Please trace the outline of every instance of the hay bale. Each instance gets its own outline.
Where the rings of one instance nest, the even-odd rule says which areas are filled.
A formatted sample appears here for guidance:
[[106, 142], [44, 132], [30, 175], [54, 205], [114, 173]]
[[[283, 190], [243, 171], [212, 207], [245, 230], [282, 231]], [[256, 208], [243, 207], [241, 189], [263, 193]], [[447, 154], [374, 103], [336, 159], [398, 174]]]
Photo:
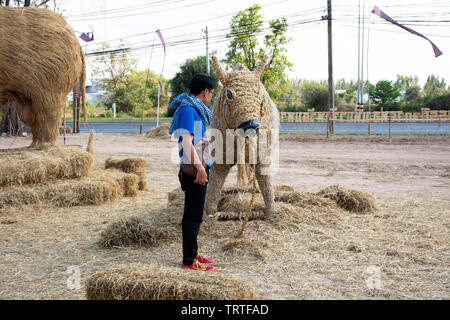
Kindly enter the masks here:
[[114, 169], [109, 169], [107, 170], [98, 170], [101, 176], [108, 177], [115, 180], [118, 183], [123, 196], [129, 197], [133, 197], [138, 195], [139, 185], [140, 178], [136, 174], [130, 173], [126, 173], [122, 171]]
[[223, 275], [217, 272], [195, 272], [179, 268], [157, 265], [130, 264], [126, 265], [121, 265], [105, 271], [96, 273], [89, 277], [86, 284], [86, 296], [88, 300], [250, 300], [256, 298], [253, 288], [245, 281], [241, 279], [236, 279], [227, 275]]
[[287, 192], [294, 192], [296, 191], [293, 187], [285, 185], [275, 185], [274, 188], [274, 193], [277, 194]]
[[60, 134], [65, 134], [63, 133], [70, 134], [72, 133], [72, 128], [69, 126], [60, 126], [59, 131]]
[[131, 173], [136, 174], [139, 178], [139, 190], [147, 190], [147, 183], [146, 168], [147, 160], [142, 157], [132, 157], [128, 158], [114, 157], [109, 157], [105, 162], [105, 169], [111, 168], [115, 168], [121, 170], [126, 173]]
[[138, 179], [136, 175], [132, 174], [128, 174], [118, 171], [97, 169], [92, 172], [91, 176], [73, 180], [63, 181], [41, 187], [39, 191], [41, 196], [42, 201], [58, 207], [69, 207], [91, 205], [98, 205], [116, 200], [126, 196], [135, 196], [138, 192]]
[[366, 213], [374, 211], [376, 208], [375, 200], [371, 195], [365, 192], [348, 189], [338, 185], [325, 188], [316, 194], [326, 198], [331, 199], [337, 203], [340, 207], [348, 211], [358, 213]]
[[292, 204], [303, 208], [316, 207], [336, 207], [336, 203], [333, 200], [325, 198], [316, 194], [308, 192], [300, 192], [294, 190], [294, 191], [275, 192], [275, 201], [280, 202]]
[[60, 179], [72, 179], [87, 176], [92, 168], [94, 161], [92, 155], [75, 147], [61, 146], [57, 146], [46, 150], [40, 150], [32, 148], [24, 148], [4, 150], [0, 150], [0, 155], [2, 159], [0, 163], [0, 186], [17, 185], [22, 185], [51, 182]]
[[40, 198], [39, 193], [34, 190], [30, 188], [22, 187], [8, 187], [6, 188], [0, 188], [0, 209], [3, 209], [7, 207], [11, 207], [20, 208], [27, 205], [39, 205], [41, 202]]
[[159, 230], [140, 217], [132, 217], [127, 219], [122, 219], [109, 225], [101, 234], [99, 242], [100, 246], [109, 248], [114, 247], [121, 247], [135, 245], [142, 247], [158, 246], [162, 240], [166, 239], [170, 236], [168, 232]]
[[145, 136], [148, 138], [167, 139], [171, 137], [169, 133], [170, 125], [172, 124], [168, 123], [163, 123], [159, 126], [154, 128], [150, 128], [146, 133]]
[[[215, 215], [216, 219], [220, 221], [229, 220], [240, 220], [244, 219], [250, 207], [252, 194], [249, 192], [243, 194], [239, 193], [230, 193], [226, 194], [219, 200], [218, 207], [218, 211]], [[264, 209], [265, 207], [263, 198], [261, 194], [257, 193], [254, 200], [253, 208], [249, 216], [249, 220], [264, 219]]]

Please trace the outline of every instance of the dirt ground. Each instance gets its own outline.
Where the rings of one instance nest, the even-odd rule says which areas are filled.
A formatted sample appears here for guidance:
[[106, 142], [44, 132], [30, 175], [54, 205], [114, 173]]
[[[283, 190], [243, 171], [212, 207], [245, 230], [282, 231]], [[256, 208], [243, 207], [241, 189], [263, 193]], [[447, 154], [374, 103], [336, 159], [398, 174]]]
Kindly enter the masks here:
[[[281, 230], [266, 238], [270, 243], [263, 251], [264, 259], [244, 254], [230, 255], [221, 249], [228, 235], [217, 238], [200, 235], [200, 247], [217, 261], [217, 272], [248, 280], [263, 299], [450, 299], [450, 284], [448, 279], [450, 196], [450, 140], [446, 138], [394, 138], [391, 143], [383, 139], [291, 137], [280, 137], [280, 169], [275, 178], [275, 184], [291, 186], [300, 191], [317, 192], [325, 187], [338, 184], [349, 188], [368, 192], [375, 197], [378, 208], [376, 213], [365, 215], [341, 215], [339, 224], [324, 225], [302, 224], [297, 229]], [[176, 141], [149, 139], [136, 135], [110, 134], [96, 134], [94, 152], [96, 164], [102, 165], [109, 156], [142, 156], [148, 158], [147, 173], [149, 190], [140, 192], [138, 196], [103, 205], [62, 209], [50, 207], [17, 209], [10, 208], [0, 213], [0, 299], [85, 299], [85, 280], [91, 274], [122, 263], [156, 263], [179, 266], [181, 258], [181, 244], [173, 241], [154, 248], [134, 248], [106, 249], [98, 247], [97, 242], [100, 233], [111, 223], [122, 217], [147, 214], [156, 208], [164, 208], [168, 203], [167, 193], [178, 187], [176, 156]], [[1, 137], [0, 150], [28, 146], [31, 142], [30, 138]], [[66, 144], [86, 147], [89, 134], [67, 135]], [[265, 238], [266, 222], [250, 221], [249, 233]], [[71, 265], [80, 269], [81, 288], [69, 290], [68, 283], [73, 275]], [[233, 187], [236, 181], [236, 169], [226, 180], [226, 186]], [[374, 290], [370, 283], [375, 275], [380, 281]], [[60, 136], [58, 144], [65, 143]]]

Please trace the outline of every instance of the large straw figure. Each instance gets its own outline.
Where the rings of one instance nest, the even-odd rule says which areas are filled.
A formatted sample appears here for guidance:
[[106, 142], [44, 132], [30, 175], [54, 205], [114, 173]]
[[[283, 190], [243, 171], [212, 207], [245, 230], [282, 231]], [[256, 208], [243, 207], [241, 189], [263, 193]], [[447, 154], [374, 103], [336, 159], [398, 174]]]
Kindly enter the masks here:
[[[223, 86], [216, 99], [213, 108], [213, 121], [211, 128], [220, 130], [223, 137], [223, 159], [218, 159], [217, 154], [213, 154], [215, 162], [212, 167], [206, 197], [206, 210], [208, 214], [214, 214], [217, 210], [220, 193], [226, 178], [232, 166], [238, 163], [238, 185], [242, 186], [239, 180], [248, 173], [248, 168], [253, 168], [256, 179], [265, 202], [265, 215], [268, 216], [276, 212], [273, 188], [273, 170], [277, 159], [279, 123], [279, 116], [276, 106], [271, 100], [260, 79], [268, 59], [263, 59], [255, 71], [250, 71], [241, 64], [237, 64], [231, 72], [225, 72], [221, 67], [216, 57], [213, 56], [213, 67]], [[246, 146], [246, 152], [238, 152], [239, 146], [244, 139]], [[230, 140], [230, 135], [235, 133], [232, 139], [234, 146], [227, 146], [226, 139]], [[254, 156], [252, 159], [249, 143], [253, 139], [253, 145]], [[245, 136], [258, 133], [255, 138], [241, 139]]]
[[1, 7], [0, 12], [0, 104], [10, 101], [15, 101], [19, 106], [19, 115], [22, 121], [30, 125], [33, 136], [32, 146], [43, 148], [56, 145], [63, 108], [68, 94], [74, 87], [76, 83], [80, 78], [83, 110], [86, 118], [85, 95], [85, 81], [86, 77], [84, 53], [73, 30], [62, 17], [51, 11], [37, 8], [15, 8]]

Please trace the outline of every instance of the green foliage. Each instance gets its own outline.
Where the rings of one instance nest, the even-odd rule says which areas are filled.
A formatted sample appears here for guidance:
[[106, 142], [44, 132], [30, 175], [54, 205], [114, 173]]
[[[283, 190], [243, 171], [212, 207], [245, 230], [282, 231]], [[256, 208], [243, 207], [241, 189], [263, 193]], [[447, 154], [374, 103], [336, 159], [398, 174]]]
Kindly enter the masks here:
[[379, 106], [385, 108], [391, 108], [397, 104], [395, 100], [401, 96], [400, 89], [394, 84], [390, 81], [384, 80], [379, 80], [374, 87], [373, 84], [370, 89], [370, 99]]
[[313, 108], [317, 111], [328, 111], [328, 86], [323, 83], [317, 83], [319, 82], [305, 80], [301, 83], [300, 90], [301, 94], [301, 98], [303, 102], [307, 108]]
[[[122, 51], [107, 54], [99, 57], [93, 72], [96, 76], [96, 80], [100, 83], [108, 93], [104, 103], [111, 109], [113, 103], [116, 103], [117, 112], [126, 113], [135, 117], [141, 117], [142, 113], [142, 108], [144, 108], [144, 116], [148, 117], [152, 117], [156, 116], [158, 93], [158, 75], [151, 71], [148, 72], [148, 80], [146, 85], [147, 75], [147, 71], [136, 71], [136, 61], [128, 58], [126, 51]], [[165, 97], [160, 96], [160, 112], [164, 113], [167, 108], [169, 99], [166, 93]], [[161, 78], [165, 92], [167, 92], [169, 87], [167, 79]], [[103, 45], [103, 50], [107, 50], [109, 45]], [[121, 49], [125, 48], [125, 44], [121, 43]]]
[[270, 32], [264, 37], [264, 47], [260, 45], [257, 37], [263, 30], [263, 19], [260, 13], [261, 6], [256, 4], [232, 17], [230, 24], [230, 32], [228, 35], [230, 42], [228, 51], [224, 60], [228, 67], [233, 68], [236, 63], [241, 63], [251, 70], [254, 70], [258, 65], [261, 59], [266, 55], [269, 59], [261, 79], [272, 99], [278, 104], [276, 100], [282, 95], [282, 86], [287, 77], [286, 71], [292, 69], [292, 64], [287, 61], [285, 45], [291, 41], [285, 35], [287, 31], [288, 25], [285, 18], [277, 19], [269, 21]]
[[417, 86], [419, 82], [419, 79], [417, 75], [415, 76], [409, 76], [397, 75], [397, 79], [395, 83], [395, 86], [399, 88], [401, 90], [406, 91], [412, 86]]
[[102, 115], [103, 117], [108, 118], [112, 118], [114, 117], [114, 113], [112, 109], [107, 109], [109, 110], [105, 110], [105, 111]]
[[349, 82], [348, 82], [344, 79], [340, 79], [336, 81], [335, 85], [335, 89], [338, 90], [345, 90], [349, 93], [351, 93], [357, 90], [357, 83], [352, 80]]
[[[184, 64], [180, 66], [180, 70], [170, 81], [171, 93], [170, 102], [177, 96], [185, 92], [189, 94], [189, 86], [191, 81], [193, 77], [199, 74], [206, 74], [206, 61], [205, 56], [199, 56], [192, 59], [187, 59]], [[215, 81], [217, 86], [219, 86], [219, 80], [212, 67], [210, 69], [210, 75]], [[170, 110], [170, 108], [167, 112], [167, 116], [171, 117], [175, 110]], [[215, 94], [219, 91], [217, 87], [217, 90], [215, 90]]]
[[448, 92], [440, 96], [431, 97], [429, 96], [424, 97], [423, 102], [424, 107], [429, 108], [432, 110], [450, 110], [450, 93]]
[[275, 102], [277, 106], [280, 111], [288, 112], [292, 112], [297, 111], [301, 109], [307, 109], [302, 104], [300, 96], [300, 82], [296, 80], [291, 80], [289, 81], [283, 80], [280, 85], [280, 94], [278, 98]]
[[416, 85], [412, 85], [408, 88], [407, 88], [405, 92], [404, 99], [406, 102], [410, 102], [415, 100], [419, 98], [421, 94], [421, 88], [420, 86], [415, 84]]
[[440, 96], [445, 94], [447, 85], [444, 79], [440, 80], [439, 81], [439, 77], [434, 75], [430, 75], [427, 79], [427, 80], [424, 86], [424, 91], [426, 96], [435, 97]]
[[308, 107], [304, 106], [300, 106], [295, 105], [291, 106], [287, 106], [283, 109], [279, 111], [286, 112], [306, 112], [308, 111]]

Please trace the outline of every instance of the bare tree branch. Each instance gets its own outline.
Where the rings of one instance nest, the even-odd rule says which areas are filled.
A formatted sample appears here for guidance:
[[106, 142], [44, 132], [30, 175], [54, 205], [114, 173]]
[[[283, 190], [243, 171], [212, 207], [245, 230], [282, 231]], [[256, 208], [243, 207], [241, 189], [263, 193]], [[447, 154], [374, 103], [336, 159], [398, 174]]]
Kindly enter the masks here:
[[39, 5], [36, 6], [39, 7], [49, 2], [51, 0], [46, 0], [42, 1]]

